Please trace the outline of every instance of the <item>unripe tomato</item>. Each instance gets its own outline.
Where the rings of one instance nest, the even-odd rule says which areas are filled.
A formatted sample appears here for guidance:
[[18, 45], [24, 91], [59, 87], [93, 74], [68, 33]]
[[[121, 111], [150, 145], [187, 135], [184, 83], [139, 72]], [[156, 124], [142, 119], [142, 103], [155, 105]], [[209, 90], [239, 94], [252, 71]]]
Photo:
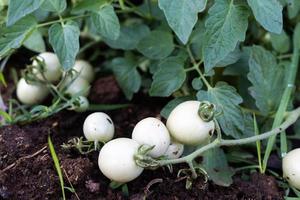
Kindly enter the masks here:
[[215, 126], [213, 121], [206, 122], [202, 120], [198, 113], [198, 110], [200, 105], [200, 101], [187, 101], [180, 104], [173, 109], [169, 116], [167, 120], [167, 127], [169, 130], [172, 137], [177, 141], [183, 144], [192, 145], [197, 145], [202, 143], [206, 141], [210, 136], [214, 130]]

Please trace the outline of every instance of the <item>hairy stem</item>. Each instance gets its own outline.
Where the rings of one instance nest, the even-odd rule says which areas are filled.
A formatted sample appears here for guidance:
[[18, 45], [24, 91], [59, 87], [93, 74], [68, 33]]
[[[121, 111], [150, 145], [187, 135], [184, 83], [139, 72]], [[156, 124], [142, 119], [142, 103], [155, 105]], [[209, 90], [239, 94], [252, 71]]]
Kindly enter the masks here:
[[298, 108], [288, 113], [286, 120], [279, 126], [273, 129], [272, 130], [261, 134], [246, 138], [233, 140], [226, 140], [217, 138], [212, 142], [198, 149], [192, 153], [188, 155], [181, 158], [176, 159], [164, 160], [159, 161], [159, 165], [162, 166], [171, 164], [184, 163], [184, 162], [189, 164], [194, 159], [199, 156], [206, 151], [211, 149], [214, 148], [222, 146], [230, 146], [241, 145], [250, 143], [269, 138], [270, 137], [278, 134], [285, 130], [294, 123], [296, 122], [300, 115], [300, 107], [298, 107]]

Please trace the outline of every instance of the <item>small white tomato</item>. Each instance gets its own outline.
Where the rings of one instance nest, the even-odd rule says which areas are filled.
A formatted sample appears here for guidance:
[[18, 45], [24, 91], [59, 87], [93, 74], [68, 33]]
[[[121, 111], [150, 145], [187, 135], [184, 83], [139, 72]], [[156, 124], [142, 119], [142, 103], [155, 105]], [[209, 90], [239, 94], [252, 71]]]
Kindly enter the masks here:
[[199, 115], [198, 116], [198, 111], [200, 103], [199, 101], [187, 101], [180, 104], [173, 109], [169, 116], [167, 120], [167, 127], [169, 130], [172, 137], [177, 141], [183, 144], [192, 145], [196, 145], [204, 142], [210, 137], [210, 133], [214, 131], [215, 126], [213, 121], [207, 122], [203, 121]]
[[89, 83], [93, 81], [94, 77], [94, 70], [90, 63], [86, 61], [82, 60], [78, 60], [75, 62], [75, 66], [74, 64], [73, 69], [79, 73], [79, 77], [80, 77], [88, 81]]
[[143, 168], [138, 166], [134, 160], [134, 156], [137, 152], [140, 145], [134, 140], [127, 138], [117, 138], [105, 144], [100, 151], [98, 160], [98, 164], [101, 171], [106, 177], [113, 181], [121, 183], [125, 183], [131, 181], [139, 176], [143, 172]]
[[284, 158], [283, 159], [282, 165], [283, 173], [283, 177], [288, 181], [290, 185], [298, 189], [300, 189], [300, 148], [296, 148], [298, 149], [295, 149], [286, 154]]
[[83, 96], [78, 96], [80, 97], [77, 97], [74, 103], [71, 104], [73, 104], [70, 109], [70, 110], [74, 110], [76, 112], [83, 112], [87, 111], [87, 110], [89, 107], [89, 102], [87, 98]]
[[65, 82], [70, 83], [65, 91], [65, 94], [72, 96], [80, 95], [81, 96], [88, 96], [90, 89], [90, 84], [84, 79], [80, 77], [77, 77], [76, 79], [71, 82], [68, 80]]
[[164, 155], [169, 159], [174, 159], [179, 158], [182, 154], [184, 150], [184, 145], [180, 143], [173, 141], [172, 141], [167, 150], [165, 154]]
[[[44, 75], [47, 80], [51, 82], [57, 82], [60, 78], [62, 74], [61, 66], [58, 58], [56, 55], [56, 54], [49, 52], [43, 52], [37, 56], [37, 58], [40, 62], [44, 62], [45, 66], [44, 64]], [[36, 73], [38, 79], [42, 80], [44, 79], [40, 72], [38, 72], [35, 68], [34, 73]], [[38, 63], [35, 59], [32, 64], [34, 66], [38, 66]]]
[[156, 158], [160, 156], [165, 155], [164, 154], [169, 146], [170, 142], [170, 137], [169, 132], [165, 125], [159, 120], [153, 117], [149, 117], [142, 120], [136, 124], [132, 133], [132, 139], [136, 141], [140, 144], [146, 144], [144, 145], [154, 146], [154, 147], [149, 153], [149, 155]]
[[23, 104], [32, 105], [40, 103], [46, 98], [49, 93], [48, 88], [42, 85], [35, 85], [27, 83], [25, 79], [23, 78], [21, 78], [18, 83], [17, 86], [16, 93], [18, 98]]
[[85, 136], [87, 140], [92, 141], [97, 141], [106, 142], [112, 139], [114, 135], [114, 126], [113, 122], [110, 117], [106, 114], [102, 112], [97, 112], [90, 114], [85, 120], [83, 126], [83, 131]]

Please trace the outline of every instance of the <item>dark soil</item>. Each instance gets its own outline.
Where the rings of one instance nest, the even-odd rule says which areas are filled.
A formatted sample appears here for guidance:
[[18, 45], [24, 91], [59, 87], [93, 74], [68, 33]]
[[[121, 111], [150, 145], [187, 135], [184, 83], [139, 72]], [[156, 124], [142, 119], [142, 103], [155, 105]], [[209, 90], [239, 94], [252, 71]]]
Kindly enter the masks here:
[[[76, 195], [83, 200], [106, 199], [130, 199], [139, 200], [145, 198], [159, 200], [176, 200], [187, 199], [222, 200], [231, 199], [260, 200], [283, 199], [283, 194], [278, 188], [276, 180], [270, 176], [254, 173], [249, 176], [249, 180], [243, 180], [240, 175], [235, 176], [233, 184], [229, 187], [217, 186], [210, 182], [204, 183], [203, 178], [199, 177], [193, 184], [192, 190], [185, 190], [185, 179], [176, 177], [178, 168], [176, 166], [172, 175], [165, 167], [154, 171], [147, 170], [138, 178], [128, 184], [129, 192], [129, 197], [124, 196], [120, 189], [114, 190], [109, 188], [109, 180], [103, 176], [98, 168], [97, 159], [99, 153], [95, 152], [85, 155], [80, 155], [76, 150], [65, 150], [60, 146], [70, 139], [82, 136], [82, 125], [85, 118], [89, 113], [81, 114], [65, 111], [45, 120], [21, 126], [16, 125], [0, 127], [0, 199], [20, 199], [24, 200], [39, 199], [61, 199], [61, 190], [57, 174], [47, 146], [47, 138], [50, 133], [63, 170], [65, 185], [70, 186], [69, 181], [74, 187], [77, 195], [67, 190], [67, 199], [77, 199]], [[164, 101], [160, 99], [146, 98], [141, 95], [137, 95], [134, 100], [134, 105], [121, 110], [108, 112], [115, 123], [116, 129], [116, 137], [129, 137], [134, 126], [140, 119], [151, 116], [160, 117], [159, 113]], [[98, 79], [93, 85], [90, 100], [97, 103], [120, 103], [125, 101], [113, 77]]]

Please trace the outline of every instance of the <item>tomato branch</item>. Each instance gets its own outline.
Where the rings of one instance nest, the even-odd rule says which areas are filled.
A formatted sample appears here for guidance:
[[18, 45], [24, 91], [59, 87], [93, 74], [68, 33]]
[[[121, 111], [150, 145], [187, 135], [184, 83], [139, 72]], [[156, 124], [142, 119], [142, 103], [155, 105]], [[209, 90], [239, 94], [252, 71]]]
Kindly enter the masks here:
[[163, 160], [159, 162], [159, 166], [170, 165], [168, 164], [186, 163], [190, 163], [197, 157], [204, 153], [204, 152], [213, 148], [224, 146], [230, 146], [241, 145], [250, 143], [266, 139], [270, 137], [278, 134], [285, 130], [294, 123], [296, 122], [300, 115], [300, 107], [298, 107], [298, 108], [288, 113], [286, 120], [279, 126], [275, 128], [270, 131], [254, 136], [241, 139], [232, 140], [216, 139], [212, 142], [198, 149], [192, 153], [186, 156], [176, 159], [167, 160]]

